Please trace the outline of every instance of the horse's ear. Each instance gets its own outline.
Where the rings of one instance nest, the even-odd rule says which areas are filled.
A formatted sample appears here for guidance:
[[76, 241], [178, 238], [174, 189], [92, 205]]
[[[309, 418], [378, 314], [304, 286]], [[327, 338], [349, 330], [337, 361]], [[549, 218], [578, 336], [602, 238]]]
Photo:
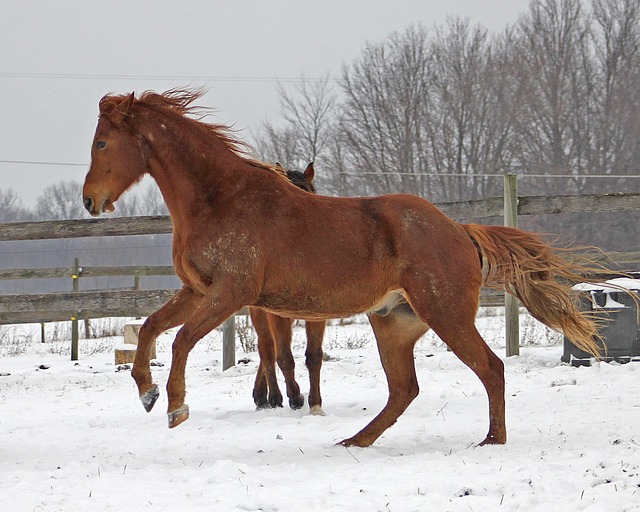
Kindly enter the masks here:
[[287, 175], [285, 168], [278, 162], [276, 162], [274, 167], [274, 171], [284, 176], [288, 176]]
[[124, 118], [131, 115], [131, 111], [135, 98], [135, 93], [133, 92], [124, 99], [113, 107], [111, 113], [109, 117], [112, 123], [116, 125], [121, 123]]
[[305, 179], [306, 179], [308, 183], [312, 183], [314, 180], [315, 176], [315, 172], [313, 164], [313, 162], [310, 162], [304, 172]]

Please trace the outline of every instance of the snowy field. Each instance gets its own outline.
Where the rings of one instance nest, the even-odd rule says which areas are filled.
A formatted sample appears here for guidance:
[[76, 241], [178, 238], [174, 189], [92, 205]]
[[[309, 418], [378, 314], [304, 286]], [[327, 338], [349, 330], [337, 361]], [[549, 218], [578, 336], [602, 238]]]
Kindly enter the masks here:
[[[251, 395], [258, 354], [238, 351], [238, 357], [249, 360], [221, 373], [220, 331], [201, 341], [190, 357], [187, 374], [190, 420], [172, 431], [167, 428], [165, 390], [153, 411], [147, 415], [139, 402], [130, 371], [114, 366], [112, 349], [122, 339], [81, 340], [80, 361], [69, 362], [69, 340], [40, 343], [33, 327], [2, 328], [0, 345], [0, 510], [13, 512], [84, 511], [420, 511], [640, 511], [640, 363], [606, 364], [577, 368], [561, 363], [562, 340], [523, 316], [521, 356], [506, 358], [508, 444], [476, 448], [488, 429], [486, 396], [477, 378], [429, 334], [417, 345], [416, 358], [421, 393], [402, 417], [371, 447], [364, 449], [335, 446], [336, 442], [357, 432], [382, 408], [388, 393], [369, 325], [330, 326], [325, 337], [325, 351], [331, 356], [323, 365], [322, 382], [325, 416], [310, 416], [307, 408], [254, 411]], [[496, 352], [504, 358], [502, 317], [479, 318], [479, 329]], [[172, 335], [158, 339], [158, 366], [152, 369], [156, 380], [163, 387], [168, 376]], [[298, 379], [304, 391], [308, 389], [302, 329], [296, 329], [295, 346]]]

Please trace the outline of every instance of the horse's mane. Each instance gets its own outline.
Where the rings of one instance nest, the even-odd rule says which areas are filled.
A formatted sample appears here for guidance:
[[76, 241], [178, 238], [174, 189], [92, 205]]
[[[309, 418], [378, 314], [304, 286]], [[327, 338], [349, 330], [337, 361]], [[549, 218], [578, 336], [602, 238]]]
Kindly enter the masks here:
[[[286, 172], [279, 167], [246, 156], [251, 149], [247, 144], [236, 137], [232, 128], [226, 125], [209, 123], [202, 120], [211, 113], [213, 109], [193, 104], [207, 92], [202, 88], [187, 89], [181, 88], [174, 88], [161, 93], [150, 91], [143, 92], [135, 102], [154, 110], [165, 109], [173, 112], [183, 117], [190, 117], [225, 145], [228, 149], [251, 165], [269, 170], [287, 179]], [[111, 112], [114, 107], [127, 98], [127, 95], [107, 95], [100, 102], [100, 112]]]

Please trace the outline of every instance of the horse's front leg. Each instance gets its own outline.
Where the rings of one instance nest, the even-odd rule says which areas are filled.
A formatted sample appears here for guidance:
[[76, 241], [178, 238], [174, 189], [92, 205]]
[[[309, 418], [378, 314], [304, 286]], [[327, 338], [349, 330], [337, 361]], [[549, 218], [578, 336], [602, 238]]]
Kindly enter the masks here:
[[233, 293], [231, 282], [218, 282], [216, 287], [204, 296], [183, 326], [178, 332], [173, 344], [173, 357], [167, 384], [168, 404], [168, 424], [170, 428], [176, 427], [189, 418], [189, 408], [184, 402], [186, 394], [185, 377], [186, 366], [188, 355], [197, 342], [231, 315], [244, 306], [247, 302], [238, 301], [235, 297], [243, 297], [243, 293]]
[[132, 371], [132, 376], [136, 382], [141, 400], [146, 411], [149, 412], [153, 407], [159, 395], [158, 387], [153, 382], [150, 367], [150, 350], [158, 335], [171, 328], [185, 323], [203, 296], [190, 288], [184, 287], [160, 309], [149, 316], [142, 326], [139, 333], [139, 339]]

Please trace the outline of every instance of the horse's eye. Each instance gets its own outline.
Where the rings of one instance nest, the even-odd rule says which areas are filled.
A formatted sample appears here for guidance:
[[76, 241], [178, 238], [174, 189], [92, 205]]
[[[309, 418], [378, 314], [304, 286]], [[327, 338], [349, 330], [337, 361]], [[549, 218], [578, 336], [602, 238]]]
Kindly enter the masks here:
[[105, 148], [107, 143], [105, 142], [107, 141], [99, 140], [97, 141], [96, 142], [96, 148], [100, 150]]

